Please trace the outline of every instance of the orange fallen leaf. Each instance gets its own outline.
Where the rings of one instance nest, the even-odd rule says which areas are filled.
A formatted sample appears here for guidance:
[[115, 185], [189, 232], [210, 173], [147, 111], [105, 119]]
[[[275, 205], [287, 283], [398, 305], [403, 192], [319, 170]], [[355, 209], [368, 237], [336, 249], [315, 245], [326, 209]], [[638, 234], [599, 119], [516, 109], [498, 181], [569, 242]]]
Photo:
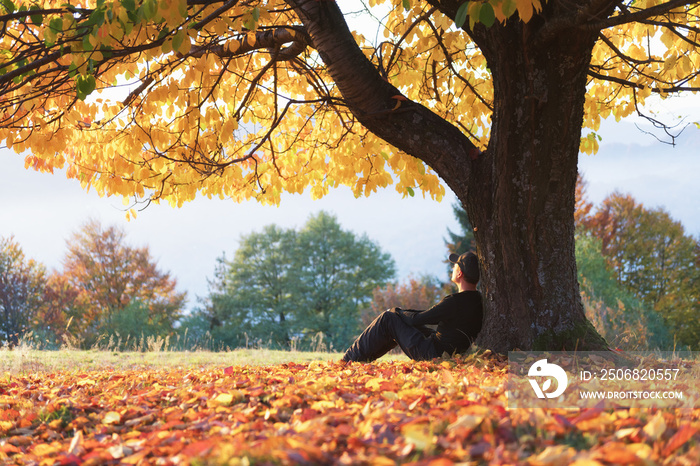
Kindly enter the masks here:
[[[699, 409], [681, 412], [643, 408], [615, 411], [598, 406], [575, 413], [558, 409], [509, 410], [504, 386], [508, 374], [505, 361], [496, 356], [483, 356], [477, 365], [466, 359], [423, 361], [379, 361], [371, 364], [291, 363], [265, 367], [231, 366], [224, 369], [199, 367], [50, 374], [17, 377], [10, 375], [0, 380], [0, 422], [14, 423], [10, 429], [0, 433], [0, 462], [68, 465], [117, 463], [124, 464], [192, 463], [227, 464], [246, 457], [251, 463], [314, 464], [395, 464], [411, 462], [435, 466], [474, 462], [507, 464], [599, 466], [603, 464], [652, 464], [662, 460], [671, 464], [692, 464], [697, 454]], [[51, 402], [60, 396], [68, 424], [54, 431], [44, 416], [56, 411]], [[561, 439], [578, 438], [584, 433], [594, 446], [590, 451], [570, 449]], [[536, 452], [523, 459], [523, 451]], [[81, 381], [86, 389], [75, 389]]]
[[567, 445], [558, 445], [554, 446], [549, 446], [544, 450], [533, 458], [528, 459], [528, 464], [532, 466], [568, 466], [571, 462], [572, 459], [575, 454], [575, 450], [571, 447]]
[[642, 458], [636, 454], [635, 448], [622, 442], [610, 442], [605, 444], [596, 451], [596, 457], [601, 460], [609, 463], [631, 465], [642, 464]]
[[662, 452], [662, 456], [667, 457], [672, 453], [679, 448], [694, 436], [698, 433], [699, 429], [688, 424], [684, 424], [669, 440]]

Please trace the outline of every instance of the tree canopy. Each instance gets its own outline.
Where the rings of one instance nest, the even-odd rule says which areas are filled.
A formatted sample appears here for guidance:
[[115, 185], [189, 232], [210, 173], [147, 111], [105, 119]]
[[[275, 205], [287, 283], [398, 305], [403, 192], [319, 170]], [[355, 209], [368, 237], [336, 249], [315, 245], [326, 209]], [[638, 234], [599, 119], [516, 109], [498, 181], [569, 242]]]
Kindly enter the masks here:
[[700, 338], [700, 325], [695, 317], [700, 309], [700, 273], [697, 266], [699, 247], [698, 240], [686, 233], [682, 224], [672, 219], [663, 208], [649, 208], [638, 202], [630, 195], [614, 192], [605, 198], [595, 212], [582, 218], [582, 223], [592, 235], [600, 239], [600, 248], [619, 284], [664, 319], [679, 346], [697, 349]]
[[[596, 131], [604, 117], [622, 118], [639, 110], [649, 96], [700, 90], [699, 2], [683, 0], [477, 0], [373, 0], [340, 7], [334, 0], [99, 0], [73, 4], [60, 0], [3, 0], [0, 9], [0, 141], [25, 156], [26, 166], [46, 171], [62, 168], [85, 187], [125, 197], [125, 203], [161, 201], [179, 205], [201, 194], [278, 203], [282, 192], [310, 191], [315, 198], [340, 185], [349, 185], [358, 196], [392, 184], [409, 196], [417, 190], [439, 199], [445, 191], [440, 179], [455, 192], [470, 216], [482, 268], [482, 285], [488, 308], [482, 343], [496, 350], [566, 345], [581, 349], [580, 340], [598, 348], [603, 343], [589, 331], [577, 287], [574, 250], [574, 194], [578, 153], [597, 150]], [[368, 33], [366, 24], [377, 25], [376, 32]]]
[[[57, 167], [99, 193], [167, 200], [179, 206], [197, 193], [278, 203], [282, 191], [297, 193], [308, 187], [315, 197], [340, 184], [351, 185], [356, 194], [368, 194], [396, 180], [398, 190], [409, 193], [418, 188], [439, 199], [445, 191], [435, 174], [412, 156], [410, 148], [397, 148], [360, 124], [368, 113], [402, 112], [409, 102], [419, 102], [460, 130], [481, 150], [488, 145], [494, 97], [487, 60], [469, 32], [480, 23], [486, 27], [519, 17], [527, 22], [544, 9], [541, 0], [438, 1], [382, 0], [354, 4], [353, 27], [377, 17], [377, 38], [365, 38], [360, 32], [336, 31], [337, 41], [350, 39], [376, 69], [377, 78], [391, 83], [376, 92], [363, 95], [363, 106], [342, 94], [342, 79], [325, 65], [328, 58], [303, 15], [306, 1], [97, 0], [84, 2], [5, 0], [0, 8], [3, 33], [0, 43], [0, 140], [20, 153], [30, 148], [26, 166], [50, 172]], [[630, 116], [653, 92], [665, 96], [682, 89], [698, 90], [697, 2], [645, 0], [584, 2], [577, 6], [551, 1], [545, 7], [570, 10], [564, 21], [545, 24], [542, 41], [564, 27], [600, 28], [588, 73], [584, 126], [595, 131], [603, 118]], [[590, 132], [582, 138], [581, 149], [594, 152], [598, 141]]]
[[12, 237], [8, 238], [0, 237], [0, 346], [5, 344], [16, 345], [23, 336], [27, 332], [36, 325], [35, 319], [39, 316], [39, 309], [42, 303], [43, 291], [46, 280], [46, 272], [44, 266], [31, 259], [27, 258], [19, 244]]
[[284, 229], [271, 224], [260, 231], [243, 236], [232, 260], [221, 257], [218, 261], [214, 278], [210, 283], [210, 292], [204, 301], [198, 317], [209, 321], [213, 337], [231, 347], [238, 347], [259, 342], [276, 347], [310, 347], [312, 339], [324, 338], [326, 345], [341, 349], [350, 344], [360, 330], [360, 310], [368, 306], [375, 289], [393, 278], [395, 273], [394, 260], [369, 238], [342, 229], [336, 218], [325, 211], [309, 218], [301, 229]]
[[68, 291], [76, 295], [68, 310], [68, 314], [73, 317], [72, 333], [90, 347], [98, 338], [110, 333], [120, 332], [125, 339], [128, 333], [137, 338], [143, 333], [168, 333], [183, 310], [186, 295], [176, 291], [176, 280], [159, 270], [147, 247], [132, 247], [126, 243], [124, 231], [114, 226], [103, 228], [98, 221], [90, 220], [66, 242], [68, 250], [65, 257], [63, 275]]

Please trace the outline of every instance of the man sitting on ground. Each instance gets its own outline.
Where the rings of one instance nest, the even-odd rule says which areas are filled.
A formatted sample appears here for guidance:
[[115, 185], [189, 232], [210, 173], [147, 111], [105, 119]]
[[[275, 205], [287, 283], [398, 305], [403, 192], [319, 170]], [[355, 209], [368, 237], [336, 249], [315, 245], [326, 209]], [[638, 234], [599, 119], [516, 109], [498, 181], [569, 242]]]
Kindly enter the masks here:
[[[385, 311], [378, 316], [353, 343], [343, 356], [343, 361], [353, 361], [370, 362], [384, 355], [398, 345], [408, 357], [414, 360], [427, 360], [439, 357], [444, 353], [452, 354], [464, 352], [468, 349], [481, 329], [483, 314], [481, 293], [475, 288], [479, 280], [479, 266], [477, 256], [470, 251], [461, 255], [450, 254], [449, 259], [454, 265], [450, 280], [457, 285], [459, 292], [445, 297], [439, 303], [427, 310], [410, 310], [395, 308]], [[437, 329], [433, 331], [425, 326], [437, 324]]]

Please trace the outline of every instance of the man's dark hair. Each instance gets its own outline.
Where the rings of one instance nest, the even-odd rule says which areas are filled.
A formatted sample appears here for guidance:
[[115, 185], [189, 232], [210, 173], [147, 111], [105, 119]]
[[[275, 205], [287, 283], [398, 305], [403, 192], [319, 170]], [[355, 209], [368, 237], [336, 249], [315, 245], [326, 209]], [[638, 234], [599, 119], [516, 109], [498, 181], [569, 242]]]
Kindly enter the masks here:
[[477, 284], [480, 277], [479, 264], [477, 256], [473, 252], [469, 251], [460, 255], [454, 253], [450, 254], [448, 260], [453, 263], [459, 265], [465, 279], [468, 283]]

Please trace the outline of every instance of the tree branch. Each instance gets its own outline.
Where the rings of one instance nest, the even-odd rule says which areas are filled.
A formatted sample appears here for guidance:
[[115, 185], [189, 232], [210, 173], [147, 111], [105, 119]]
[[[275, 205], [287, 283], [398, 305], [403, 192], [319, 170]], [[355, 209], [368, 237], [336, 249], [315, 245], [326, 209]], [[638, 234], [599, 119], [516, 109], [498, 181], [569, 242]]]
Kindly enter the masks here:
[[616, 26], [633, 22], [640, 22], [656, 16], [660, 16], [668, 12], [673, 9], [692, 4], [697, 2], [689, 0], [671, 0], [665, 3], [631, 13], [624, 13], [617, 16], [610, 17], [603, 20], [586, 24], [585, 28], [589, 30], [601, 30]]
[[[636, 89], [644, 89], [646, 86], [624, 79], [605, 75], [589, 70], [587, 74], [593, 78], [616, 83], [628, 87]], [[667, 87], [652, 87], [650, 91], [660, 94], [667, 94], [684, 91], [693, 92], [700, 91], [700, 87], [672, 86]]]
[[310, 38], [297, 28], [285, 27], [255, 32], [255, 41], [249, 42], [246, 37], [237, 40], [233, 40], [224, 44], [208, 45], [193, 47], [186, 56], [198, 58], [208, 53], [211, 53], [223, 58], [240, 56], [256, 50], [267, 49], [276, 49], [286, 44], [292, 44], [285, 48], [281, 48], [277, 56], [277, 61], [284, 61], [289, 60], [295, 57], [305, 50], [311, 43]]
[[285, 0], [292, 6], [308, 32], [315, 46], [353, 115], [372, 133], [403, 151], [422, 160], [432, 167], [454, 190], [456, 186], [462, 187], [468, 178], [468, 173], [455, 174], [449, 167], [458, 163], [463, 166], [463, 160], [470, 160], [470, 154], [479, 152], [474, 143], [457, 128], [421, 104], [405, 99], [398, 89], [383, 79], [377, 68], [369, 61], [355, 41], [338, 6], [332, 1], [302, 0]]

